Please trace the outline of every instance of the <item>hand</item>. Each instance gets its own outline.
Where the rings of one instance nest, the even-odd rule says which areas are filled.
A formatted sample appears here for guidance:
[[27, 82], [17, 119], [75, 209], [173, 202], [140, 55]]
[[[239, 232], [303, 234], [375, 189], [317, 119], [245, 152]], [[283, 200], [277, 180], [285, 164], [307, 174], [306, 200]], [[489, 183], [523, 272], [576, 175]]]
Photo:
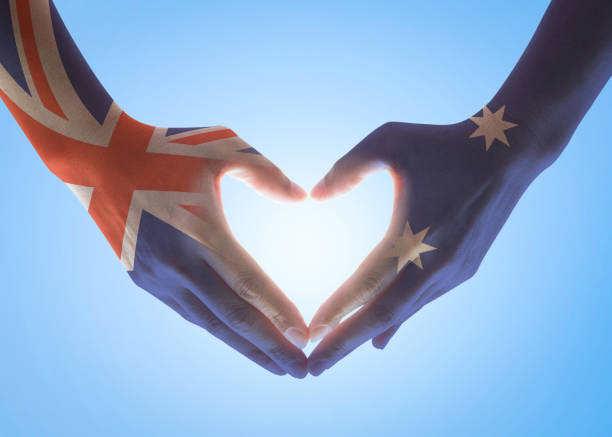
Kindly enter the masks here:
[[[128, 229], [123, 243], [122, 258], [134, 282], [164, 302], [187, 320], [202, 327], [263, 367], [276, 374], [289, 373], [299, 378], [306, 375], [306, 355], [297, 347], [303, 347], [307, 339], [307, 328], [297, 309], [234, 239], [224, 216], [221, 203], [219, 181], [224, 174], [229, 173], [244, 180], [263, 194], [290, 201], [302, 200], [306, 194], [276, 167], [228, 129], [220, 127], [185, 131], [148, 128], [127, 118], [119, 121], [118, 130], [123, 121], [126, 137], [144, 131], [153, 133], [146, 152], [159, 153], [159, 161], [153, 160], [136, 174], [126, 174], [123, 186], [136, 186], [139, 180], [153, 178], [159, 192], [134, 193], [130, 214], [142, 211], [139, 226], [137, 218], [131, 223], [128, 215]], [[123, 207], [109, 196], [100, 207], [117, 211]], [[106, 225], [112, 216], [102, 219]]]
[[[297, 309], [234, 239], [223, 214], [219, 185], [222, 176], [229, 173], [244, 180], [263, 194], [290, 201], [302, 200], [307, 194], [291, 181], [276, 167], [227, 128], [175, 129], [157, 128], [139, 123], [114, 106], [100, 129], [83, 136], [90, 138], [90, 142], [63, 135], [36, 121], [9, 100], [4, 99], [48, 167], [74, 191], [98, 225], [125, 266], [134, 282], [161, 300], [189, 321], [202, 327], [269, 371], [301, 377], [306, 376], [306, 358], [301, 349], [307, 342], [307, 328]], [[104, 132], [113, 132], [104, 141]]]
[[[3, 13], [8, 16], [1, 40], [0, 95], [47, 166], [74, 191], [99, 226], [135, 282], [170, 306], [188, 320], [203, 327], [251, 359], [274, 373], [303, 377], [306, 373], [306, 356], [286, 338], [301, 347], [308, 341], [306, 325], [295, 307], [233, 238], [223, 214], [218, 182], [226, 172], [233, 172], [262, 192], [287, 200], [301, 200], [306, 194], [284, 176], [282, 172], [226, 128], [168, 129], [144, 125], [129, 117], [113, 100], [96, 78], [77, 48], [51, 0], [30, 1], [18, 1], [11, 9], [6, 1]], [[12, 30], [10, 22], [20, 24]]]
[[[390, 225], [383, 240], [378, 244], [349, 279], [319, 308], [310, 325], [311, 338], [315, 341], [324, 337], [309, 358], [309, 371], [317, 376], [370, 338], [374, 346], [383, 348], [402, 323], [425, 305], [474, 275], [487, 251], [526, 187], [544, 167], [543, 161], [537, 157], [538, 145], [528, 129], [511, 122], [516, 118], [504, 116], [504, 108], [496, 108], [492, 111], [485, 107], [482, 114], [456, 124], [439, 126], [398, 123], [388, 123], [377, 129], [337, 162], [310, 194], [317, 199], [326, 199], [350, 190], [370, 172], [384, 166], [392, 173], [395, 189], [394, 208]], [[343, 317], [361, 305], [359, 311], [341, 323]]]
[[[307, 328], [297, 308], [262, 270], [234, 238], [223, 214], [219, 186], [220, 179], [227, 173], [242, 179], [263, 194], [285, 201], [301, 201], [307, 194], [291, 181], [276, 167], [227, 128], [218, 127], [171, 134], [173, 130], [155, 129], [148, 151], [192, 156], [192, 158], [170, 156], [141, 171], [137, 178], [154, 176], [162, 187], [179, 193], [135, 194], [132, 207], [143, 211], [138, 230], [127, 233], [139, 237], [134, 241], [124, 240], [123, 256], [134, 282], [164, 302], [187, 320], [202, 327], [261, 366], [276, 374], [289, 374], [300, 378], [306, 376], [306, 358], [301, 349], [307, 342]], [[135, 244], [133, 265], [130, 256]]]

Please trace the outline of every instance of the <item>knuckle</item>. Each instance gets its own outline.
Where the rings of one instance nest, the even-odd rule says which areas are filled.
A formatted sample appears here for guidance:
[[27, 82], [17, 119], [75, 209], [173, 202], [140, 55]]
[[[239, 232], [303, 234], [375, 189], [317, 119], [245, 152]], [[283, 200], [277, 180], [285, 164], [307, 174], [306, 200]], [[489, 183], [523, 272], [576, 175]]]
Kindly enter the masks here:
[[255, 319], [253, 311], [245, 305], [236, 305], [226, 312], [225, 317], [229, 325], [233, 327], [236, 330], [241, 333], [245, 333], [249, 331], [255, 323]]
[[405, 123], [397, 122], [388, 122], [384, 123], [372, 132], [373, 138], [375, 138], [377, 142], [384, 141], [390, 139], [395, 138], [400, 130], [401, 126]]
[[237, 282], [235, 288], [237, 295], [241, 298], [247, 301], [252, 301], [256, 299], [259, 295], [262, 288], [262, 282], [257, 275], [252, 272], [246, 272], [240, 274]]
[[369, 293], [373, 292], [381, 288], [383, 281], [383, 276], [382, 272], [378, 271], [370, 271], [364, 279], [363, 283], [366, 291]]
[[477, 259], [473, 257], [468, 257], [462, 264], [460, 271], [460, 279], [462, 283], [472, 278], [477, 272], [480, 266], [482, 259]]
[[171, 307], [179, 316], [188, 322], [197, 325], [199, 325], [198, 321], [192, 317], [189, 313], [182, 309], [178, 308]]
[[256, 362], [266, 362], [270, 361], [270, 359], [265, 353], [258, 349], [250, 349], [246, 354], [247, 357], [252, 360]]
[[402, 124], [399, 122], [394, 122], [390, 121], [382, 124], [377, 130], [383, 131], [387, 131], [395, 129]]
[[272, 181], [276, 181], [273, 183], [280, 183], [281, 187], [286, 189], [290, 189], [291, 185], [291, 181], [287, 178], [285, 176], [281, 169], [276, 166], [270, 162], [270, 166], [266, 168], [261, 174], [265, 178]]
[[212, 315], [208, 315], [202, 319], [201, 325], [203, 329], [214, 335], [219, 333], [223, 327], [223, 323], [219, 319]]
[[184, 318], [186, 318], [186, 312], [184, 309], [174, 298], [165, 296], [155, 296], [157, 297], [167, 306], [176, 312]]
[[273, 359], [277, 360], [281, 360], [286, 358], [286, 354], [284, 349], [281, 345], [277, 345], [267, 349], [267, 355]]
[[347, 346], [344, 342], [341, 342], [329, 347], [327, 359], [332, 361], [335, 360], [339, 360], [345, 357], [350, 351]]
[[224, 130], [228, 131], [239, 139], [246, 144], [247, 143], [243, 141], [234, 130], [226, 126], [221, 125], [216, 127], [220, 128], [218, 129], [220, 130]]
[[437, 291], [433, 294], [420, 306], [418, 310], [419, 310], [424, 306], [433, 301], [437, 299], [443, 295], [449, 290], [445, 289], [442, 289]]
[[360, 283], [360, 285], [357, 291], [357, 298], [359, 304], [364, 304], [368, 302], [378, 290], [380, 290], [383, 283], [383, 274], [378, 271], [369, 271]]
[[471, 265], [464, 270], [463, 280], [466, 281], [469, 279], [470, 279], [476, 274], [478, 270], [478, 266], [476, 265]]
[[275, 326], [280, 327], [285, 326], [287, 323], [287, 318], [282, 314], [278, 312], [275, 312], [270, 314], [266, 314], [266, 315], [269, 319]]
[[276, 178], [281, 179], [286, 179], [284, 182], [290, 185], [290, 181], [283, 176], [285, 176], [280, 168], [274, 165], [273, 164], [271, 171], [272, 175]]
[[149, 272], [142, 270], [144, 269], [139, 269], [138, 271], [134, 270], [128, 272], [129, 275], [134, 284], [143, 289], [147, 290], [150, 288], [154, 281], [152, 281]]
[[382, 326], [386, 326], [390, 324], [395, 320], [396, 314], [395, 309], [387, 304], [382, 303], [378, 303], [371, 307], [369, 324], [374, 327]]
[[181, 302], [185, 303], [189, 305], [194, 305], [200, 302], [195, 296], [195, 295], [185, 288], [179, 288], [172, 293], [173, 297], [177, 302]]
[[156, 261], [148, 260], [138, 260], [133, 270], [128, 272], [133, 282], [139, 287], [145, 289], [162, 286], [167, 287], [171, 287], [176, 283], [177, 279], [183, 276], [176, 266], [172, 264], [172, 261], [163, 259], [163, 255], [155, 253]]

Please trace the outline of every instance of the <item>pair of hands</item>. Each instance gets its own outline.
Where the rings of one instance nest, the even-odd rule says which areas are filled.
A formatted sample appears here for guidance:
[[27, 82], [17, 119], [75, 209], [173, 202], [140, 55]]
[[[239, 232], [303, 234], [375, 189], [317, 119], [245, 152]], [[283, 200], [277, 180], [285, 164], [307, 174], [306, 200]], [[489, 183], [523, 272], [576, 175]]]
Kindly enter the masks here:
[[[222, 176], [231, 172], [264, 194], [286, 200], [301, 201], [307, 194], [228, 128], [167, 129], [142, 124], [126, 115], [100, 84], [79, 51], [50, 0], [3, 2], [0, 74], [0, 95], [47, 166], [76, 193], [123, 263], [134, 281], [187, 319], [205, 329], [273, 373], [304, 377], [308, 371], [317, 376], [367, 340], [382, 349], [404, 321], [430, 302], [472, 276], [522, 193], [533, 179], [560, 154], [582, 118], [610, 77], [612, 66], [611, 2], [604, 0], [553, 0], [524, 54], [491, 103], [478, 114], [456, 124], [436, 126], [389, 122], [374, 131], [335, 164], [322, 181], [312, 190], [311, 197], [323, 200], [351, 189], [370, 172], [383, 167], [392, 173], [395, 185], [395, 203], [388, 232], [349, 279], [321, 306], [308, 327], [297, 309], [233, 237], [223, 213], [219, 185]], [[309, 340], [322, 340], [307, 359], [301, 349]], [[342, 319], [359, 307], [350, 318]]]
[[[166, 170], [155, 177], [171, 179], [177, 174], [195, 171], [199, 183], [190, 205], [181, 205], [192, 223], [176, 225], [177, 215], [165, 214], [154, 196], [142, 198], [140, 225], [134, 233], [134, 257], [128, 268], [134, 282], [154, 295], [189, 321], [200, 326], [267, 370], [280, 375], [288, 373], [299, 379], [307, 374], [319, 375], [364, 342], [371, 340], [374, 347], [383, 348], [403, 323], [425, 305], [471, 277], [526, 187], [542, 168], [536, 156], [527, 156], [508, 146], [521, 143], [520, 150], [537, 150], [536, 140], [529, 132], [504, 119], [503, 107], [492, 113], [486, 106], [479, 115], [456, 124], [439, 126], [399, 123], [388, 123], [375, 130], [336, 163], [327, 175], [312, 189], [311, 196], [322, 201], [350, 190], [372, 171], [383, 168], [392, 173], [395, 189], [393, 214], [387, 233], [350, 278], [324, 302], [307, 327], [298, 310], [233, 237], [223, 214], [219, 189], [220, 179], [227, 173], [242, 179], [259, 192], [287, 201], [300, 201], [307, 194], [261, 155], [237, 137], [207, 141], [197, 145], [208, 156], [194, 169], [183, 169], [180, 162], [168, 163]], [[172, 147], [191, 147], [211, 132], [195, 130], [168, 136], [172, 130], [157, 129]], [[308, 359], [301, 350], [309, 340], [320, 341]], [[357, 312], [343, 322], [343, 317], [360, 306]], [[138, 175], [124, 175], [128, 179]]]
[[[344, 156], [312, 191], [312, 197], [323, 200], [349, 190], [371, 171], [383, 167], [392, 173], [395, 183], [395, 206], [387, 234], [349, 279], [321, 307], [308, 327], [293, 304], [235, 240], [223, 214], [219, 184], [224, 174], [233, 173], [262, 193], [286, 200], [301, 201], [307, 194], [285, 176], [282, 172], [227, 128], [170, 129], [145, 125], [129, 117], [111, 98], [88, 67], [50, 0], [4, 2], [5, 23], [1, 49], [0, 96], [50, 170], [71, 187], [89, 212], [136, 283], [167, 304], [186, 319], [204, 328], [272, 373], [304, 377], [308, 371], [316, 376], [367, 340], [382, 348], [401, 324], [424, 305], [472, 276], [518, 198], [537, 172], [538, 159], [525, 153], [536, 149], [530, 129], [515, 126], [522, 108], [509, 104], [515, 112], [504, 119], [504, 105], [495, 103], [480, 115], [452, 125], [437, 126], [394, 123], [382, 125]], [[321, 340], [308, 359], [301, 350], [309, 340]], [[360, 306], [360, 310], [342, 323], [343, 317]]]

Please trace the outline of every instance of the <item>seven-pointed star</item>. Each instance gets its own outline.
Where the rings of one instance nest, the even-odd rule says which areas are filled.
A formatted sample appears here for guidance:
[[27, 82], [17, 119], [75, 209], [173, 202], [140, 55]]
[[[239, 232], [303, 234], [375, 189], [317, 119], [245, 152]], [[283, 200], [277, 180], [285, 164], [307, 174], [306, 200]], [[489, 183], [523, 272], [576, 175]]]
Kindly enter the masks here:
[[494, 140], [497, 139], [509, 147], [509, 143], [505, 135], [504, 131], [519, 125], [517, 124], [503, 120], [505, 105], [504, 105], [493, 114], [486, 105], [483, 109], [483, 117], [470, 117], [470, 120], [474, 122], [478, 127], [470, 136], [469, 138], [484, 136], [486, 150], [488, 151]]
[[408, 262], [412, 262], [417, 265], [420, 269], [424, 269], [421, 261], [420, 254], [438, 249], [422, 242], [429, 229], [429, 226], [416, 234], [413, 234], [412, 229], [407, 221], [403, 233], [395, 242], [390, 249], [389, 257], [398, 257], [397, 268], [398, 273]]

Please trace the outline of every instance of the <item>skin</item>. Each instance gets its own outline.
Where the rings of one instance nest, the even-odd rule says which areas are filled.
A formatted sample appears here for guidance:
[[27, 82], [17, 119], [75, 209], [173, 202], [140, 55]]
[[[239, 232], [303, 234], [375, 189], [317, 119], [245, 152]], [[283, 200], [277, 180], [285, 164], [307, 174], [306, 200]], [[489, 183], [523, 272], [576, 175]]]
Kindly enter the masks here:
[[270, 372], [302, 378], [307, 374], [307, 360], [301, 349], [307, 342], [307, 327], [298, 310], [233, 237], [223, 213], [219, 186], [222, 176], [229, 174], [243, 180], [262, 194], [284, 201], [301, 201], [307, 194], [276, 167], [228, 128], [218, 127], [189, 130], [150, 126], [131, 118], [113, 101], [93, 74], [71, 38], [52, 2], [45, 0], [2, 0], [0, 44], [0, 96], [50, 170], [73, 189], [108, 240], [134, 282], [191, 322], [203, 328]]
[[[612, 4], [606, 0], [554, 0], [527, 50], [500, 91], [479, 113], [456, 124], [442, 126], [389, 123], [378, 128], [338, 162], [311, 195], [322, 200], [350, 190], [371, 171], [386, 167], [395, 181], [395, 203], [393, 217], [386, 236], [356, 271], [321, 308], [312, 320], [310, 330], [313, 340], [325, 337], [308, 359], [308, 370], [317, 376], [370, 338], [376, 347], [384, 347], [400, 325], [420, 308], [473, 275], [524, 190], [562, 151], [575, 129], [612, 72]], [[54, 58], [54, 44], [37, 45], [49, 90], [28, 81], [29, 91], [36, 89], [42, 100], [19, 89], [19, 57], [12, 65], [10, 53], [16, 53], [12, 36], [6, 32], [13, 25], [5, 20], [0, 48], [3, 60], [0, 78], [0, 95], [50, 170], [68, 184], [94, 187], [94, 196], [87, 208], [136, 283], [191, 322], [196, 323], [272, 373], [305, 377], [307, 362], [302, 350], [308, 331], [298, 311], [233, 238], [223, 214], [218, 183], [225, 174], [234, 174], [265, 194], [289, 201], [301, 200], [306, 194], [259, 154], [240, 154], [250, 147], [234, 134], [210, 148], [204, 143], [195, 145], [204, 154], [194, 158], [170, 140], [164, 142], [165, 153], [147, 147], [154, 131], [171, 137], [166, 128], [149, 126], [127, 116], [113, 101], [108, 117], [71, 117], [84, 100], [111, 99], [95, 77], [84, 84], [85, 95], [64, 92], [67, 72], [47, 60]], [[117, 187], [135, 187], [143, 181], [164, 186], [156, 191], [182, 194], [192, 213], [174, 207], [160, 207], [160, 197], [143, 196], [136, 202], [142, 212], [141, 227], [125, 237], [125, 196], [132, 196], [132, 191], [117, 196]], [[4, 9], [14, 15], [16, 6], [31, 10], [34, 32], [44, 32], [50, 4], [48, 0], [4, 0]], [[88, 77], [86, 61], [74, 49], [63, 60]], [[107, 146], [104, 158], [87, 159]], [[69, 35], [61, 22], [55, 34]], [[27, 58], [31, 72], [36, 69], [35, 58]], [[343, 316], [360, 307], [354, 315], [341, 323]], [[85, 153], [90, 141], [97, 152]], [[22, 31], [29, 19], [20, 16]], [[61, 113], [62, 121], [48, 112]], [[120, 128], [121, 135], [109, 136]], [[111, 183], [115, 190], [103, 190]]]
[[[421, 308], [474, 275], [486, 253], [514, 207], [530, 183], [559, 156], [587, 111], [612, 74], [612, 3], [607, 0], [553, 0], [525, 52], [500, 90], [484, 108], [472, 117], [451, 125], [427, 125], [403, 123], [388, 123], [375, 130], [336, 163], [327, 175], [311, 192], [312, 197], [322, 200], [347, 192], [373, 171], [384, 167], [391, 173], [396, 188], [392, 219], [386, 235], [355, 272], [318, 310], [310, 325], [311, 340], [323, 338], [309, 357], [309, 372], [316, 376], [330, 368], [360, 345], [370, 340], [375, 347], [384, 348], [403, 323]], [[354, 315], [342, 321], [346, 314], [358, 308]]]

